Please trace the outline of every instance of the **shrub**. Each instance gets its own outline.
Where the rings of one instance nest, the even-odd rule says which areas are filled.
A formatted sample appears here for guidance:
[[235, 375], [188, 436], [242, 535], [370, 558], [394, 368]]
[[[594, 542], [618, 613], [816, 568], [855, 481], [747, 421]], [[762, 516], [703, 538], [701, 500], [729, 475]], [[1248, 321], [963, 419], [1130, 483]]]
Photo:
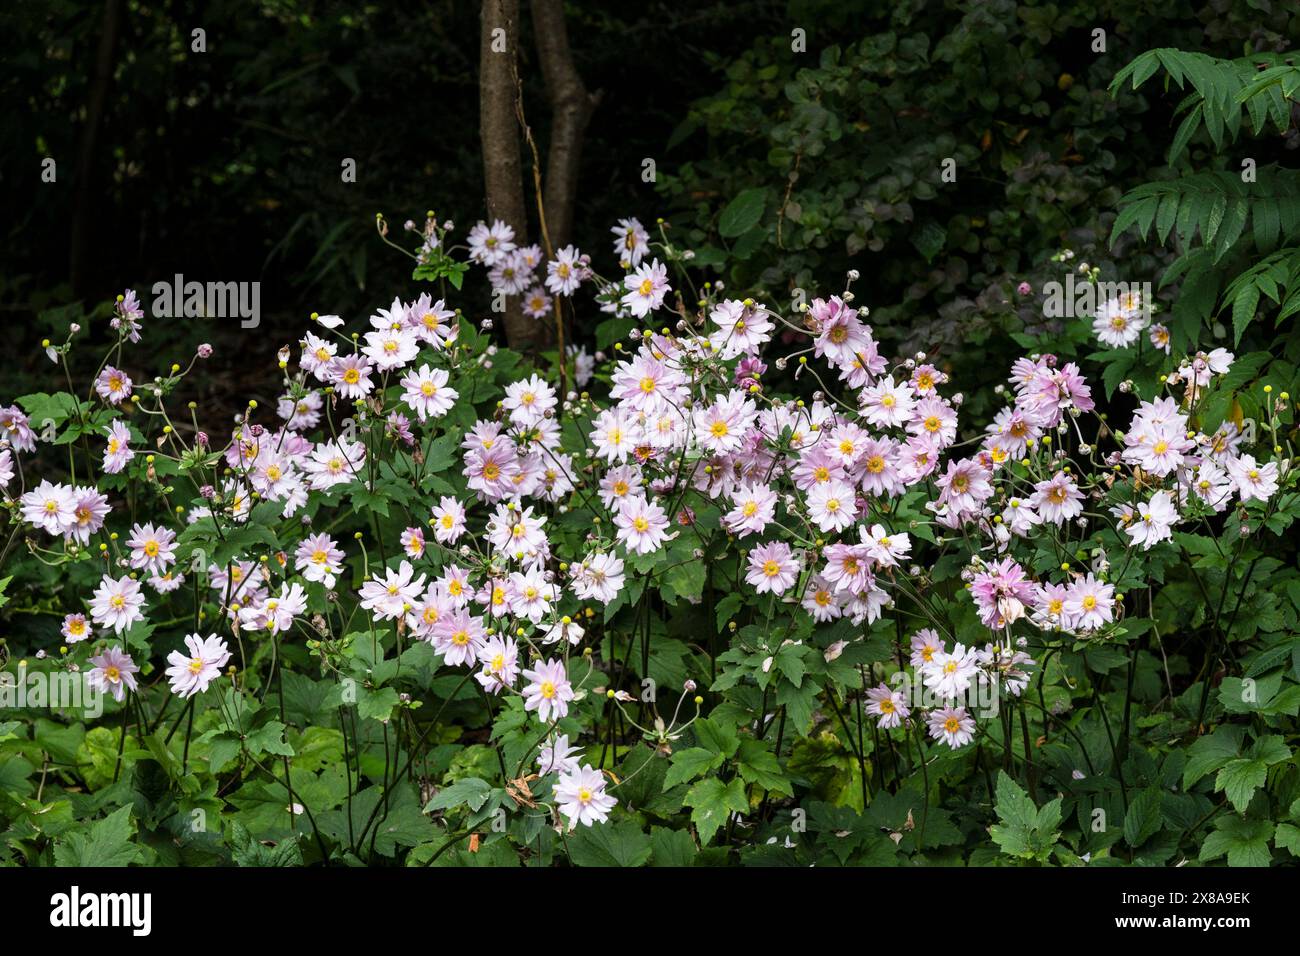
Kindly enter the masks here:
[[[1117, 380], [1109, 407], [1077, 363], [1040, 351], [1016, 359], [992, 420], [972, 420], [948, 375], [926, 355], [886, 359], [847, 279], [792, 315], [694, 280], [690, 253], [628, 219], [614, 230], [619, 269], [607, 278], [578, 250], [516, 250], [507, 228], [479, 224], [468, 234], [468, 260], [527, 301], [540, 322], [592, 300], [623, 333], [608, 355], [572, 350], [549, 365], [492, 346], [490, 319], [475, 323], [429, 293], [376, 310], [368, 325], [316, 313], [298, 348], [280, 351], [283, 397], [273, 411], [250, 402], [228, 436], [170, 401], [211, 351], [147, 377], [149, 321], [133, 292], [119, 296], [91, 385], [73, 388], [71, 369], [89, 329], [45, 345], [69, 390], [21, 396], [0, 414], [7, 541], [3, 555], [11, 703], [30, 708], [0, 725], [6, 858], [34, 863], [357, 862], [620, 865], [749, 862], [1175, 863], [1188, 858], [1258, 864], [1296, 848], [1297, 574], [1279, 542], [1300, 512], [1288, 434], [1294, 420], [1289, 394], [1262, 385], [1254, 429], [1234, 423], [1220, 396], [1245, 384], [1230, 351], [1174, 353], [1140, 293], [1107, 298], [1070, 326], [1123, 350], [1146, 346], [1163, 371], [1150, 383]], [[432, 218], [418, 233], [416, 276], [460, 288], [467, 251]], [[68, 673], [94, 692], [52, 717], [30, 693]], [[58, 647], [15, 621], [58, 620]]]

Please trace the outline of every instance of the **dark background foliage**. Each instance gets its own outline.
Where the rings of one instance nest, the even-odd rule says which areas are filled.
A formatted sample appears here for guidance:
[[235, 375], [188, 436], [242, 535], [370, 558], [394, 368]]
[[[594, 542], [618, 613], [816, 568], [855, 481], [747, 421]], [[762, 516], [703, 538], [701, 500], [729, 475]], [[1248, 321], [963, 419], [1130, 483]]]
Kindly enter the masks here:
[[[1011, 291], [1063, 243], [1096, 262], [1117, 196], [1162, 165], [1174, 99], [1151, 89], [1112, 100], [1105, 87], [1118, 68], [1149, 46], [1182, 46], [1224, 56], [1284, 47], [1296, 37], [1296, 16], [1286, 4], [1093, 0], [1070, 4], [917, 0], [570, 4], [566, 11], [574, 59], [588, 89], [602, 93], [584, 149], [574, 239], [601, 262], [609, 258], [609, 227], [618, 216], [665, 217], [706, 264], [728, 260], [726, 281], [784, 304], [796, 288], [827, 295], [850, 267], [861, 271], [860, 295], [888, 346], [935, 349], [978, 384], [1005, 362], [981, 352], [990, 332], [1037, 318]], [[381, 210], [396, 227], [430, 208], [457, 222], [460, 237], [484, 212], [478, 129], [478, 4], [466, 2], [48, 0], [7, 5], [0, 26], [4, 67], [0, 169], [8, 199], [0, 305], [16, 337], [21, 378], [41, 368], [38, 338], [131, 286], [147, 301], [151, 283], [182, 273], [191, 280], [261, 280], [263, 326], [247, 332], [234, 321], [177, 322], [151, 332], [161, 358], [181, 358], [201, 339], [219, 346], [208, 400], [274, 397], [261, 370], [312, 310], [357, 315], [414, 290], [407, 262], [377, 241], [373, 216]], [[119, 23], [101, 128], [84, 175], [77, 168], [107, 13]], [[544, 150], [549, 118], [524, 6], [520, 64], [528, 114]], [[741, 235], [719, 235], [719, 217], [744, 192], [761, 200], [761, 217]], [[592, 341], [598, 316], [578, 316], [577, 338]], [[487, 307], [479, 290], [455, 302], [472, 314]], [[941, 162], [956, 159], [957, 187], [939, 182]], [[41, 160], [58, 162], [58, 183], [40, 183]], [[357, 161], [357, 183], [340, 182], [342, 159]], [[72, 267], [76, 229], [86, 235], [81, 266]], [[646, 158], [656, 160], [658, 183], [641, 181]], [[191, 52], [195, 28], [206, 31], [206, 53]], [[1106, 30], [1106, 53], [1091, 50], [1096, 28]], [[806, 33], [806, 52], [791, 51], [794, 30]]]

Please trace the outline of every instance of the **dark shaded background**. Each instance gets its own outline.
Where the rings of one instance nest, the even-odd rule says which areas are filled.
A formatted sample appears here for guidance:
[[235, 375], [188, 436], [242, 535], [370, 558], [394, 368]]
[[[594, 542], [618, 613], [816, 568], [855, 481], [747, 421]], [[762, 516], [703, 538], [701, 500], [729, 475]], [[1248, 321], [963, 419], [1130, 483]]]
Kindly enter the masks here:
[[[92, 251], [73, 288], [69, 241], [77, 211], [74, 170], [106, 8], [114, 2], [22, 2], [6, 6], [2, 31], [4, 122], [0, 161], [9, 202], [0, 300], [25, 365], [43, 371], [35, 339], [66, 328], [67, 312], [41, 313], [79, 299], [89, 308], [131, 285], [148, 305], [150, 285], [181, 271], [189, 280], [261, 280], [263, 325], [254, 331], [214, 321], [199, 332], [218, 346], [214, 386], [256, 397], [279, 345], [298, 334], [311, 310], [355, 316], [415, 291], [408, 261], [378, 242], [373, 215], [382, 210], [396, 226], [431, 209], [456, 221], [460, 238], [484, 214], [477, 92], [479, 20], [477, 3], [332, 0], [221, 0], [207, 3], [124, 0], [103, 129], [94, 159], [95, 188], [84, 214]], [[710, 85], [714, 67], [745, 48], [757, 32], [776, 29], [785, 5], [773, 2], [651, 3], [570, 5], [569, 34], [585, 83], [604, 97], [588, 133], [577, 219], [579, 244], [603, 252], [615, 218], [632, 214], [652, 222], [659, 201], [640, 177], [642, 157], [659, 156], [691, 101]], [[524, 15], [521, 70], [531, 122], [544, 144], [549, 116]], [[160, 349], [189, 347], [193, 335], [153, 327], [147, 340]], [[48, 155], [58, 162], [57, 184], [39, 183], [40, 161]], [[340, 182], [343, 158], [356, 159], [357, 183]], [[207, 53], [190, 52], [193, 28], [205, 29]], [[471, 282], [465, 306], [479, 304], [482, 282]]]
[[[1093, 0], [1064, 4], [979, 0], [675, 2], [584, 2], [566, 4], [570, 45], [585, 85], [604, 96], [586, 136], [575, 232], [576, 244], [609, 264], [609, 228], [619, 216], [670, 217], [683, 240], [710, 252], [718, 275], [777, 296], [858, 267], [888, 344], [947, 347], [958, 362], [974, 334], [1018, 318], [1005, 290], [1065, 242], [1095, 256], [1120, 192], [1161, 168], [1177, 99], [1152, 89], [1114, 99], [1105, 90], [1111, 76], [1138, 52], [1162, 44], [1227, 56], [1295, 44], [1296, 12], [1273, 1]], [[51, 385], [38, 341], [84, 311], [102, 319], [114, 294], [133, 286], [148, 305], [152, 283], [179, 273], [203, 281], [261, 280], [263, 325], [246, 331], [233, 320], [151, 322], [147, 340], [159, 363], [184, 361], [198, 340], [218, 346], [195, 397], [223, 407], [275, 396], [274, 352], [298, 337], [309, 311], [364, 316], [396, 295], [415, 296], [409, 262], [377, 240], [373, 221], [381, 210], [395, 227], [432, 209], [456, 221], [460, 238], [484, 212], [478, 117], [479, 4], [462, 0], [160, 0], [10, 0], [0, 15], [1, 180], [6, 208], [0, 303], [11, 351], [5, 399]], [[544, 153], [549, 118], [524, 1], [521, 22], [521, 70], [528, 114]], [[763, 223], [740, 242], [718, 238], [717, 215], [735, 195], [752, 187], [768, 190]], [[120, 29], [109, 51], [101, 133], [78, 176], [106, 14], [112, 10]], [[936, 190], [939, 157], [960, 157], [961, 188]], [[485, 283], [475, 278], [455, 303], [473, 315], [486, 308]], [[1089, 50], [1090, 31], [1100, 24], [1109, 34], [1104, 56]], [[577, 317], [576, 338], [591, 342], [598, 314]], [[58, 161], [58, 183], [39, 182], [44, 157]], [[74, 276], [72, 236], [83, 229], [85, 254]], [[790, 32], [807, 30], [807, 53], [791, 54]], [[341, 183], [340, 162], [356, 159], [358, 182]], [[659, 183], [641, 182], [642, 160], [658, 163]], [[206, 30], [206, 53], [190, 51], [195, 28]], [[967, 354], [976, 372], [1000, 364]]]

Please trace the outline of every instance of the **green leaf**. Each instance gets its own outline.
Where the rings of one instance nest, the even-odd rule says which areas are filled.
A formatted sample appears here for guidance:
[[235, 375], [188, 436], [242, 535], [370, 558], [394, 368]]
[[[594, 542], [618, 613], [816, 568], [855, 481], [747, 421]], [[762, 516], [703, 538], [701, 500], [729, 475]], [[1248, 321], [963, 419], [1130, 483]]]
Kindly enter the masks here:
[[102, 819], [95, 822], [87, 829], [70, 833], [54, 847], [55, 865], [62, 867], [122, 867], [141, 862], [141, 848], [132, 842], [135, 828], [130, 805], [125, 805]]
[[736, 753], [739, 746], [739, 738], [734, 727], [707, 717], [695, 721], [694, 728], [697, 740], [700, 746], [724, 758], [729, 758]]
[[357, 713], [363, 718], [373, 718], [380, 721], [386, 721], [390, 719], [392, 711], [397, 705], [400, 699], [397, 691], [391, 687], [372, 689], [360, 685], [357, 689]]
[[242, 742], [240, 736], [232, 731], [211, 731], [198, 740], [208, 744], [208, 768], [213, 774], [218, 773], [226, 767], [228, 763], [240, 754], [242, 749]]
[[684, 805], [692, 808], [691, 820], [696, 825], [702, 844], [707, 844], [726, 821], [731, 812], [741, 813], [749, 809], [743, 782], [739, 777], [725, 783], [717, 777], [710, 777], [695, 784], [685, 796]]
[[1037, 808], [1026, 792], [1004, 771], [1000, 771], [996, 787], [996, 811], [1000, 820], [1007, 825], [1032, 829], [1037, 823]]
[[662, 827], [653, 827], [651, 833], [652, 854], [651, 865], [655, 867], [681, 867], [693, 865], [698, 854], [698, 850], [688, 830], [673, 830]]
[[652, 849], [651, 837], [641, 831], [637, 824], [628, 819], [615, 824], [611, 823], [580, 828], [568, 838], [570, 857], [574, 864], [584, 867], [640, 867], [650, 860]]
[[233, 860], [239, 867], [281, 867], [300, 866], [304, 863], [297, 833], [269, 847], [262, 844], [253, 837], [247, 828], [237, 821], [232, 821], [230, 825], [229, 838]]
[[910, 237], [911, 244], [925, 257], [927, 263], [932, 263], [936, 256], [942, 251], [947, 240], [947, 233], [945, 229], [932, 221], [928, 221], [913, 231]]
[[477, 811], [487, 800], [492, 788], [486, 781], [475, 777], [459, 781], [439, 791], [424, 807], [425, 813], [468, 806], [471, 811]]
[[262, 727], [250, 733], [245, 741], [252, 755], [267, 753], [282, 756], [294, 756], [295, 752], [292, 747], [285, 739], [285, 725], [278, 721], [270, 721]]
[[722, 630], [735, 615], [743, 605], [743, 596], [738, 593], [730, 593], [719, 599], [715, 608], [717, 630]]
[[1272, 859], [1267, 843], [1275, 830], [1268, 821], [1248, 820], [1233, 815], [1221, 818], [1216, 824], [1216, 829], [1207, 836], [1199, 854], [1199, 861], [1207, 862], [1226, 855], [1229, 866], [1268, 866]]
[[741, 742], [737, 766], [744, 781], [760, 786], [766, 790], [787, 796], [794, 796], [792, 784], [782, 771], [776, 756], [764, 742], [750, 738]]
[[1300, 857], [1300, 828], [1292, 824], [1286, 823], [1279, 823], [1276, 828], [1274, 840], [1276, 846], [1287, 850], [1294, 856]]
[[1237, 812], [1245, 812], [1255, 791], [1265, 783], [1267, 775], [1267, 768], [1261, 761], [1240, 758], [1230, 761], [1216, 776], [1215, 791], [1224, 791]]
[[666, 775], [663, 786], [665, 790], [677, 785], [694, 779], [722, 765], [724, 758], [716, 752], [699, 746], [677, 751], [671, 756], [671, 765]]
[[1048, 858], [1060, 835], [1056, 829], [1061, 820], [1061, 796], [1050, 802], [1040, 810], [1026, 793], [1005, 771], [1000, 771], [996, 790], [996, 812], [1001, 822], [990, 827], [989, 832], [994, 842], [1008, 855], [1021, 859], [1042, 861]]
[[1163, 794], [1159, 788], [1151, 787], [1139, 794], [1131, 801], [1124, 819], [1124, 837], [1130, 847], [1136, 847], [1147, 841], [1161, 829], [1162, 821], [1162, 807]]
[[757, 225], [763, 213], [767, 197], [767, 190], [763, 188], [751, 188], [740, 193], [729, 203], [722, 213], [719, 222], [719, 234], [726, 238], [738, 237]]
[[1205, 775], [1222, 767], [1230, 760], [1238, 755], [1244, 735], [1244, 727], [1231, 725], [1218, 727], [1212, 734], [1197, 739], [1188, 750], [1188, 759], [1183, 771], [1182, 785], [1184, 790], [1188, 789]]
[[1232, 311], [1232, 321], [1234, 336], [1234, 347], [1239, 344], [1245, 329], [1254, 317], [1260, 296], [1259, 287], [1253, 284], [1247, 284], [1242, 287], [1233, 300]]

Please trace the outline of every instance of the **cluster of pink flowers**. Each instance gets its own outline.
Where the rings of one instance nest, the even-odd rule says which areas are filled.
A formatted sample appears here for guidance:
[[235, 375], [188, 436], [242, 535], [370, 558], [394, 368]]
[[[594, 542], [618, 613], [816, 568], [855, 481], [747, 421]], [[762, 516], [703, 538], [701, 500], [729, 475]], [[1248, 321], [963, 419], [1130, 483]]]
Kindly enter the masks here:
[[[1233, 361], [1223, 350], [1190, 358], [1167, 381], [1166, 394], [1140, 403], [1113, 451], [1096, 448], [1079, 424], [1095, 412], [1092, 390], [1076, 365], [1049, 354], [1022, 357], [1011, 368], [1009, 402], [984, 430], [960, 429], [961, 395], [944, 393], [947, 375], [924, 354], [889, 362], [851, 292], [815, 299], [792, 319], [750, 299], [723, 298], [715, 285], [697, 314], [667, 302], [676, 255], [665, 244], [661, 261], [639, 221], [627, 218], [613, 230], [622, 277], [605, 279], [571, 246], [546, 261], [537, 246], [520, 247], [508, 225], [479, 223], [468, 235], [469, 254], [500, 292], [521, 296], [537, 318], [590, 282], [602, 310], [647, 322], [614, 355], [604, 404], [529, 372], [508, 384], [494, 410], [460, 434], [458, 467], [468, 492], [418, 500], [421, 513], [383, 564], [368, 553], [356, 604], [376, 624], [428, 643], [446, 667], [468, 668], [487, 695], [516, 697], [544, 728], [538, 771], [556, 775], [555, 801], [570, 826], [604, 821], [616, 799], [558, 726], [588, 696], [597, 665], [582, 649], [591, 604], [608, 605], [658, 560], [700, 561], [693, 531], [699, 511], [712, 509], [743, 560], [743, 583], [765, 611], [870, 627], [898, 600], [929, 609], [920, 549], [965, 546], [964, 582], [983, 633], [960, 642], [942, 620], [912, 637], [910, 667], [924, 700], [883, 682], [868, 691], [869, 710], [883, 729], [916, 726], [955, 749], [978, 733], [978, 699], [1025, 690], [1035, 663], [1023, 647], [1059, 633], [1101, 638], [1124, 614], [1103, 554], [1089, 567], [1033, 572], [1026, 556], [1037, 543], [1071, 556], [1096, 528], [1112, 528], [1122, 548], [1151, 550], [1188, 516], [1271, 499], [1284, 479], [1283, 463], [1255, 461], [1230, 423], [1208, 436], [1193, 428], [1189, 407]], [[216, 454], [226, 469], [184, 513], [184, 521], [238, 527], [270, 504], [272, 518], [302, 520], [302, 535], [278, 553], [193, 564], [230, 634], [287, 635], [305, 622], [313, 585], [335, 598], [350, 555], [317, 516], [357, 487], [369, 490], [382, 452], [414, 454], [463, 399], [455, 378], [469, 358], [459, 347], [462, 318], [443, 301], [423, 295], [376, 310], [365, 333], [347, 336], [341, 316], [315, 315], [269, 425], [255, 421], [255, 402]], [[89, 641], [97, 628], [119, 640], [148, 615], [141, 577], [160, 595], [180, 587], [179, 536], [171, 515], [100, 543], [107, 568], [87, 605], [64, 616], [68, 643]], [[87, 547], [113, 511], [105, 493], [46, 481], [24, 490], [21, 455], [35, 452], [38, 439], [22, 409], [0, 408], [0, 488], [18, 482], [22, 521], [71, 547]], [[171, 689], [186, 698], [206, 691], [231, 658], [224, 637], [191, 635], [167, 659]], [[91, 682], [121, 699], [139, 669], [121, 646], [109, 645], [92, 660]], [[772, 363], [809, 387], [805, 400], [768, 394], [762, 352], [776, 341], [797, 345]], [[103, 472], [119, 474], [136, 458], [131, 430], [116, 416], [104, 430]], [[93, 388], [110, 410], [139, 399], [128, 374], [105, 365]], [[556, 518], [580, 506], [591, 526], [574, 554], [558, 543]], [[1108, 307], [1101, 334], [1132, 338], [1132, 301]], [[356, 408], [357, 427], [310, 437], [340, 400]], [[123, 296], [115, 318], [123, 341], [139, 338], [138, 302]], [[591, 376], [596, 358], [572, 354], [580, 382]], [[675, 325], [654, 330], [648, 321], [663, 310]], [[183, 454], [210, 452], [201, 432]]]

